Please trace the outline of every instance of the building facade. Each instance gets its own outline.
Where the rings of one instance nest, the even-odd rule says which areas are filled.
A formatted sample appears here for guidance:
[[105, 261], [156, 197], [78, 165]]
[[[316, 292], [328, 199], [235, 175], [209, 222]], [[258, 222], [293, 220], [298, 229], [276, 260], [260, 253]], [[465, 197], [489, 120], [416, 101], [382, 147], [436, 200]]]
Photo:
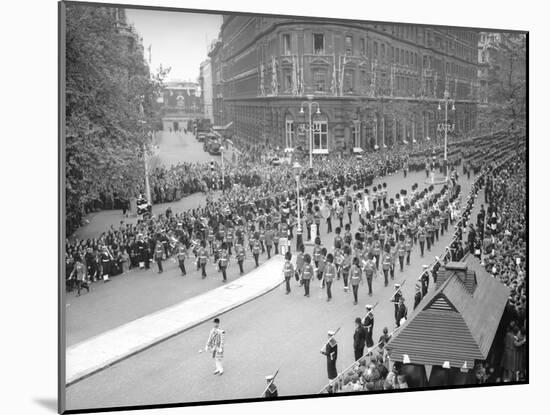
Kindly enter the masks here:
[[208, 119], [213, 120], [213, 101], [212, 78], [212, 70], [209, 58], [201, 63], [200, 68], [200, 73], [199, 82], [201, 90], [201, 106], [203, 110], [203, 117]]
[[165, 82], [162, 93], [161, 104], [162, 125], [164, 131], [183, 131], [187, 126], [188, 120], [203, 117], [200, 94], [200, 87], [198, 83], [175, 80]]
[[219, 38], [210, 46], [209, 55], [212, 67], [214, 123], [223, 125], [233, 121], [235, 142], [261, 143], [276, 147], [310, 147], [305, 127], [309, 124], [308, 95], [318, 104], [313, 107], [313, 152], [350, 151], [355, 148], [369, 149], [434, 137], [444, 114], [438, 110], [438, 102], [446, 89], [456, 102], [450, 121], [460, 133], [470, 131], [476, 125], [477, 67], [478, 32], [471, 31], [431, 28], [409, 25], [396, 25], [264, 17], [224, 16]]

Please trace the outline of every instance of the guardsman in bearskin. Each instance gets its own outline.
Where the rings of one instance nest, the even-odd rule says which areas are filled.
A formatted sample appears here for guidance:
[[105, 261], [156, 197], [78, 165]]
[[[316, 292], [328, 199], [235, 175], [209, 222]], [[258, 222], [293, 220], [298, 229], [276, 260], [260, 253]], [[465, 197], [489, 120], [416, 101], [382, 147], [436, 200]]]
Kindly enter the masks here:
[[398, 318], [398, 314], [400, 302], [402, 295], [400, 286], [401, 285], [396, 283], [394, 286], [395, 291], [390, 301], [394, 303], [394, 317], [396, 324], [398, 328], [399, 324], [400, 319]]
[[[261, 252], [262, 254], [265, 253], [265, 246], [264, 241], [265, 243], [266, 232], [263, 226], [259, 226], [259, 240], [261, 247]], [[269, 258], [270, 258], [269, 254], [268, 257]]]
[[348, 216], [348, 225], [351, 225], [352, 223], [352, 218], [353, 208], [354, 202], [353, 204], [353, 199], [350, 197], [347, 202], [346, 205], [347, 212]]
[[407, 233], [404, 244], [405, 244], [406, 258], [406, 265], [410, 265], [410, 256], [413, 244], [413, 240], [410, 235], [410, 233]]
[[347, 292], [349, 288], [348, 285], [348, 281], [349, 275], [351, 268], [352, 263], [351, 254], [351, 250], [349, 246], [350, 245], [345, 245], [343, 249], [343, 257], [341, 265], [341, 269], [344, 285], [344, 291]]
[[423, 265], [423, 272], [419, 278], [421, 286], [421, 291], [422, 297], [426, 296], [428, 292], [429, 284], [429, 274], [428, 265]]
[[186, 257], [187, 259], [187, 250], [182, 242], [178, 243], [178, 247], [176, 253], [176, 257], [178, 261], [179, 267], [181, 271], [181, 275], [184, 276], [186, 275], [185, 262]]
[[310, 291], [309, 293], [311, 279], [313, 278], [314, 271], [313, 267], [311, 263], [311, 257], [309, 254], [305, 254], [304, 257], [304, 266], [302, 274], [302, 279], [304, 287], [304, 292], [305, 290], [304, 296], [309, 297], [310, 295]]
[[221, 247], [220, 257], [219, 262], [219, 267], [221, 270], [223, 278], [223, 282], [226, 282], [227, 280], [226, 272], [229, 261], [229, 255], [226, 243], [224, 242]]
[[158, 268], [158, 273], [162, 273], [163, 271], [162, 262], [164, 251], [164, 247], [161, 241], [157, 240], [155, 247], [155, 260], [157, 264]]
[[[214, 263], [220, 264], [219, 263], [219, 259], [222, 247], [222, 241], [219, 235], [218, 236], [214, 241], [212, 248], [213, 254]], [[217, 271], [221, 272], [221, 268], [219, 266]]]
[[373, 338], [374, 320], [373, 309], [372, 305], [368, 304], [365, 307], [367, 313], [362, 323], [365, 331], [367, 348], [374, 346]]
[[335, 235], [333, 245], [334, 249], [339, 241], [340, 247], [343, 245], [343, 239], [341, 236], [341, 228], [339, 227], [338, 226], [335, 230]]
[[357, 257], [353, 257], [353, 263], [351, 268], [350, 277], [350, 281], [352, 288], [354, 299], [354, 305], [356, 305], [358, 301], [358, 292], [359, 284], [363, 282], [362, 279], [362, 271], [359, 265], [359, 260]]
[[265, 235], [265, 242], [268, 258], [269, 260], [271, 257], [271, 249], [272, 249], [275, 237], [275, 233], [272, 228], [272, 227], [269, 223], [266, 228]]
[[206, 242], [203, 238], [203, 240], [201, 240], [201, 246], [198, 251], [197, 255], [198, 259], [198, 263], [201, 270], [202, 279], [206, 278], [207, 277], [206, 270], [206, 265], [208, 256], [208, 252], [206, 248]]
[[337, 280], [340, 280], [341, 276], [341, 269], [344, 258], [344, 255], [342, 247], [340, 242], [335, 243], [334, 254], [334, 263], [336, 267], [336, 270]]
[[325, 355], [327, 359], [327, 371], [329, 380], [335, 379], [338, 375], [337, 372], [336, 365], [338, 350], [337, 343], [334, 337], [335, 331], [328, 331], [328, 337], [329, 339], [325, 346], [320, 352]]
[[278, 397], [278, 391], [277, 387], [274, 382], [274, 377], [273, 375], [269, 375], [265, 377], [266, 380], [268, 385], [264, 395], [265, 398], [274, 398]]
[[290, 280], [294, 274], [294, 267], [291, 261], [292, 256], [290, 252], [285, 253], [285, 262], [283, 268], [283, 273], [285, 281], [286, 287], [286, 294], [289, 294], [291, 291], [290, 284]]
[[390, 272], [391, 279], [393, 280], [395, 276], [395, 266], [397, 258], [397, 247], [394, 240], [392, 238], [390, 241], [390, 253], [391, 257]]
[[399, 235], [399, 241], [397, 245], [397, 253], [399, 260], [400, 272], [403, 272], [406, 252], [406, 246], [404, 240], [405, 239], [403, 235]]
[[327, 293], [327, 302], [332, 299], [331, 287], [337, 272], [334, 263], [334, 256], [330, 253], [326, 256], [327, 261], [325, 267], [323, 276], [326, 287]]
[[252, 242], [252, 252], [255, 262], [256, 269], [259, 265], [259, 256], [261, 249], [261, 245], [257, 234], [255, 234], [253, 239]]
[[242, 240], [238, 239], [236, 244], [235, 247], [235, 253], [238, 264], [239, 265], [240, 275], [243, 275], [244, 273], [243, 265], [246, 253]]
[[416, 309], [416, 308], [422, 299], [421, 286], [418, 282], [415, 286], [415, 290], [414, 305], [413, 310]]
[[382, 257], [382, 268], [384, 276], [384, 286], [386, 287], [388, 284], [388, 277], [392, 261], [392, 257], [390, 253], [390, 246], [386, 245], [383, 256]]
[[418, 233], [418, 239], [421, 253], [421, 257], [425, 256], [424, 255], [424, 248], [427, 237], [426, 232], [424, 226], [423, 227], [422, 224], [419, 226]]
[[365, 261], [364, 262], [364, 269], [367, 283], [369, 291], [367, 295], [372, 296], [372, 283], [373, 277], [376, 272], [375, 261], [374, 261], [372, 253], [369, 252]]

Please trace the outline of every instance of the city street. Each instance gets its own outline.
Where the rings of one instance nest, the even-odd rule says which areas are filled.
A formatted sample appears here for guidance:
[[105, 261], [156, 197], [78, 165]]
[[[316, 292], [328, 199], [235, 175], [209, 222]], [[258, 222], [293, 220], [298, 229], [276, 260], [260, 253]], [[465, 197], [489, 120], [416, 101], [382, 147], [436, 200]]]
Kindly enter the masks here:
[[[303, 290], [294, 282], [292, 294], [285, 296], [283, 287], [221, 316], [222, 326], [227, 331], [225, 360], [226, 370], [222, 378], [212, 376], [213, 360], [196, 352], [204, 346], [211, 324], [207, 322], [73, 385], [67, 389], [69, 407], [99, 406], [136, 405], [143, 404], [152, 398], [161, 403], [253, 397], [259, 396], [264, 388], [263, 376], [280, 368], [278, 382], [280, 394], [309, 394], [318, 392], [327, 381], [325, 357], [318, 353], [326, 338], [326, 330], [342, 327], [338, 337], [340, 348], [337, 369], [342, 370], [353, 362], [352, 340], [355, 317], [363, 317], [366, 303], [376, 304], [374, 339], [378, 340], [384, 326], [394, 329], [393, 305], [389, 300], [393, 292], [393, 282], [407, 281], [403, 289], [410, 314], [412, 310], [415, 283], [421, 272], [423, 264], [431, 264], [435, 255], [441, 255], [453, 235], [447, 232], [424, 257], [420, 258], [418, 245], [414, 247], [411, 257], [411, 264], [402, 274], [396, 269], [396, 279], [385, 289], [382, 278], [374, 279], [373, 297], [368, 297], [366, 285], [359, 286], [359, 305], [354, 306], [352, 292], [344, 293], [341, 281], [337, 281], [333, 288], [334, 301], [327, 303], [325, 292], [320, 289], [318, 283], [312, 283], [312, 296], [308, 299], [303, 297]], [[119, 277], [116, 285], [105, 284], [105, 291], [116, 290], [124, 295], [109, 294], [106, 298], [91, 299], [93, 295], [99, 297], [100, 291], [70, 301], [88, 299], [96, 305], [98, 314], [90, 312], [82, 327], [93, 326], [96, 333], [115, 327], [111, 317], [101, 318], [102, 310], [110, 310], [110, 316], [120, 316], [119, 324], [132, 317], [135, 303], [146, 299], [140, 309], [140, 316], [148, 306], [150, 312], [159, 309], [202, 290], [219, 284], [219, 274], [213, 273], [215, 279], [201, 280], [197, 273], [182, 279], [173, 265], [170, 272], [158, 276], [154, 271], [138, 273], [138, 283], [132, 284], [131, 276]], [[405, 180], [401, 174], [378, 179], [375, 183], [387, 182], [390, 196], [404, 187], [409, 188], [415, 182], [424, 187], [425, 173], [410, 173]], [[326, 225], [322, 224], [322, 238], [324, 246], [331, 246], [334, 234], [326, 235]], [[460, 183], [467, 194], [470, 182], [461, 176]], [[68, 315], [73, 314], [76, 325], [76, 315], [81, 313], [71, 305], [68, 309]], [[151, 393], [145, 397], [136, 387], [138, 383]], [[72, 341], [86, 339], [84, 333], [80, 332]], [[352, 218], [354, 232], [357, 226], [357, 213]]]

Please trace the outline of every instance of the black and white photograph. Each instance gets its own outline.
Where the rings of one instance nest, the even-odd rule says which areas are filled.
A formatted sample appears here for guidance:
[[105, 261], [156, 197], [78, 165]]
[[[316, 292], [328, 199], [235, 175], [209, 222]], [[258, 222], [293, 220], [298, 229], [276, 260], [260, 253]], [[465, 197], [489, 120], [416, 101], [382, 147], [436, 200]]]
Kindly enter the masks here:
[[507, 386], [510, 393], [529, 381], [528, 203], [529, 151], [528, 74], [529, 31], [496, 27], [452, 26], [372, 20], [360, 13], [355, 21], [322, 15], [302, 16], [233, 12], [229, 1], [225, 11], [183, 9], [66, 1], [59, 3], [60, 171], [61, 200], [59, 298], [60, 412], [89, 411], [320, 398], [388, 393], [422, 391], [427, 398], [438, 389]]

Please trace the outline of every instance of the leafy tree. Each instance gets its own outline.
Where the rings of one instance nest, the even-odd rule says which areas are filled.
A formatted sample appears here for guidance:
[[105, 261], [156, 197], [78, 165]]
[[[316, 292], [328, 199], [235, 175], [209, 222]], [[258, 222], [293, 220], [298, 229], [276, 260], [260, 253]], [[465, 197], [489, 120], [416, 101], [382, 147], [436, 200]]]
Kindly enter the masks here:
[[66, 122], [65, 126], [66, 146], [66, 187], [67, 231], [70, 235], [80, 224], [82, 215], [95, 204], [114, 196], [131, 197], [140, 186], [143, 176], [143, 149], [148, 140], [149, 126], [157, 120], [159, 108], [156, 103], [167, 70], [161, 67], [156, 75], [152, 77], [143, 56], [143, 50], [137, 39], [137, 34], [115, 18], [115, 9], [110, 8], [76, 5], [68, 5], [66, 16]]

